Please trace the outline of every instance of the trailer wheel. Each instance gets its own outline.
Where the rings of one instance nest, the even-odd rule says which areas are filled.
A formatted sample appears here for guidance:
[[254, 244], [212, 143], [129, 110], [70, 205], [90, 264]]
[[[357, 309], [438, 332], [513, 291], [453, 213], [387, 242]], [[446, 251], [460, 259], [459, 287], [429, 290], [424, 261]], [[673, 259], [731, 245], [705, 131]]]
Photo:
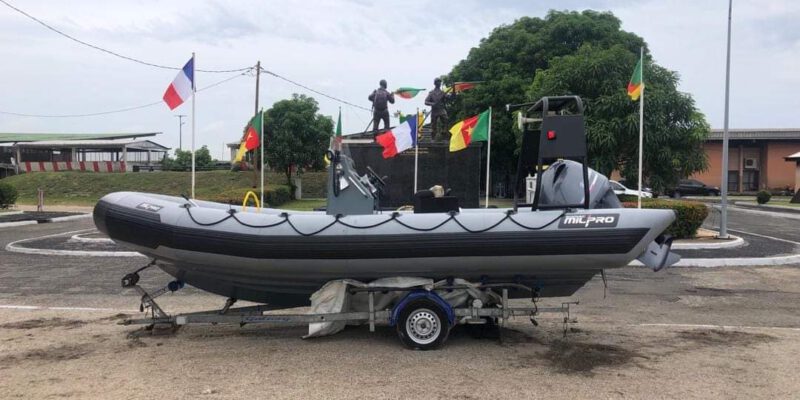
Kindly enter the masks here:
[[445, 341], [449, 333], [450, 325], [445, 313], [437, 303], [428, 299], [418, 299], [411, 302], [404, 307], [400, 314], [396, 325], [398, 334], [402, 342], [410, 348], [421, 350], [431, 350], [440, 347]]

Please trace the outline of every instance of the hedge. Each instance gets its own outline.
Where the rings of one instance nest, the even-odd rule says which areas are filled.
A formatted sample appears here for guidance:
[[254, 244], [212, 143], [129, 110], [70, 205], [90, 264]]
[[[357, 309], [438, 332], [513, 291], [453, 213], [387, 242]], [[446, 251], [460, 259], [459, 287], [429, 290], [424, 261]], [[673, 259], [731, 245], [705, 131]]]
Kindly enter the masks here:
[[11, 185], [6, 183], [0, 182], [0, 208], [7, 208], [11, 205], [15, 204], [18, 196], [18, 192], [16, 188]]
[[[642, 199], [642, 208], [655, 209], [671, 209], [675, 211], [676, 215], [676, 220], [667, 228], [666, 233], [672, 235], [675, 239], [695, 237], [696, 233], [708, 215], [709, 211], [705, 204], [699, 202], [676, 200]], [[637, 208], [637, 201], [629, 202], [625, 201], [622, 205], [627, 208]]]
[[[290, 201], [293, 200], [293, 196], [289, 188], [285, 186], [278, 186], [265, 191], [265, 206], [273, 207], [277, 207]], [[228, 204], [241, 205], [247, 190], [233, 189], [200, 199]], [[258, 190], [253, 191], [258, 195]]]

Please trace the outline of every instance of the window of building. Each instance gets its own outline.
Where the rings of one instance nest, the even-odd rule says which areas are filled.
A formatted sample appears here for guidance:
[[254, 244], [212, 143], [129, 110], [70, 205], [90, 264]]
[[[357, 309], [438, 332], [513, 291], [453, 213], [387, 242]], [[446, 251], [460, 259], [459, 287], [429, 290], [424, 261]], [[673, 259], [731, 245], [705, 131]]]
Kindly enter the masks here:
[[759, 171], [755, 170], [744, 170], [743, 173], [743, 181], [742, 179], [743, 187], [743, 191], [757, 191], [759, 186]]
[[732, 171], [728, 171], [728, 191], [731, 192], [738, 192], [739, 190], [739, 171], [735, 170], [730, 170]]

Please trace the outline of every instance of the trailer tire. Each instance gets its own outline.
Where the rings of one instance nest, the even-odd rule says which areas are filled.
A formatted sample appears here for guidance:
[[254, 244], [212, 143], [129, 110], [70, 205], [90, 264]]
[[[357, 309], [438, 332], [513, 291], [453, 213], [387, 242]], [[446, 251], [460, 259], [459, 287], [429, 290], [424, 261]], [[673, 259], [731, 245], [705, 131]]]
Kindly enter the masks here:
[[412, 349], [423, 350], [431, 350], [439, 348], [446, 340], [449, 334], [450, 326], [447, 316], [438, 304], [431, 300], [422, 298], [412, 301], [405, 306], [399, 315], [396, 325], [396, 328], [401, 341], [408, 347]]

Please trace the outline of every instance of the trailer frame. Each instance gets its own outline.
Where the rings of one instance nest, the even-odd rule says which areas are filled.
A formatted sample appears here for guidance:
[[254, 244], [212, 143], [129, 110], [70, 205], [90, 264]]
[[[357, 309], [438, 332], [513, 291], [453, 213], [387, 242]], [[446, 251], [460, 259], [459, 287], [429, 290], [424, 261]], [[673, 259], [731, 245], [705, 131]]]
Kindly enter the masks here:
[[[149, 292], [138, 284], [140, 272], [155, 264], [154, 260], [147, 265], [125, 276], [122, 280], [122, 287], [136, 290], [141, 296], [140, 312], [147, 312], [151, 315], [147, 318], [133, 318], [120, 321], [121, 325], [145, 325], [154, 331], [175, 330], [181, 326], [204, 325], [237, 325], [242, 326], [254, 324], [284, 324], [293, 325], [342, 321], [368, 324], [370, 332], [374, 332], [377, 324], [397, 325], [397, 319], [410, 297], [430, 299], [440, 305], [447, 314], [448, 328], [463, 324], [476, 325], [497, 322], [501, 332], [507, 321], [516, 317], [528, 317], [534, 325], [539, 326], [534, 317], [544, 314], [561, 314], [562, 318], [563, 334], [565, 338], [570, 329], [570, 325], [578, 322], [571, 311], [571, 305], [578, 305], [579, 301], [563, 302], [558, 307], [538, 307], [538, 290], [518, 283], [496, 283], [473, 286], [452, 284], [437, 287], [432, 289], [419, 286], [411, 287], [393, 287], [389, 286], [357, 288], [353, 287], [347, 289], [351, 294], [365, 292], [368, 296], [368, 309], [364, 311], [353, 311], [330, 313], [266, 314], [266, 312], [287, 309], [266, 304], [240, 307], [232, 307], [237, 300], [229, 297], [221, 309], [176, 314], [170, 315], [154, 300], [161, 295], [179, 290], [184, 287], [183, 282], [176, 280], [157, 290]], [[452, 307], [441, 299], [435, 291], [461, 289], [500, 290], [501, 300], [498, 304], [484, 305], [479, 299], [471, 299], [465, 306]], [[375, 308], [375, 294], [383, 292], [403, 292], [407, 294], [389, 309], [379, 310]], [[509, 290], [521, 290], [531, 293], [531, 306], [513, 307], [509, 301]], [[502, 333], [498, 337], [502, 343]]]

